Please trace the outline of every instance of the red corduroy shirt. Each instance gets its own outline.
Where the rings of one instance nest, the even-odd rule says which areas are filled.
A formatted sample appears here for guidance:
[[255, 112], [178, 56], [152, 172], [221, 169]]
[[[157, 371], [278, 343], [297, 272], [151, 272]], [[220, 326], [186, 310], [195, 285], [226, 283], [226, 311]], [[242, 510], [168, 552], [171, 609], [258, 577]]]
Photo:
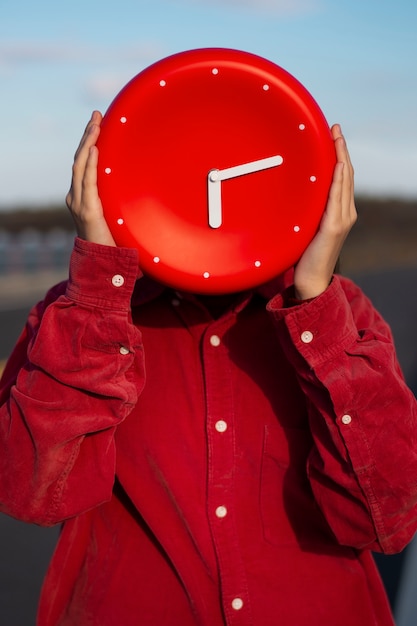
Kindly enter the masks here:
[[326, 292], [311, 301], [290, 306], [291, 274], [250, 293], [237, 295], [231, 307], [215, 320], [197, 297], [168, 290], [144, 278], [137, 279], [137, 253], [133, 250], [99, 246], [76, 239], [68, 282], [54, 287], [34, 309], [4, 372], [0, 401], [0, 510], [20, 519], [44, 525], [64, 524], [43, 588], [37, 626], [389, 626], [394, 622], [370, 550], [397, 552], [412, 538], [417, 526], [417, 415], [415, 398], [403, 382], [388, 327], [355, 284], [336, 275]]

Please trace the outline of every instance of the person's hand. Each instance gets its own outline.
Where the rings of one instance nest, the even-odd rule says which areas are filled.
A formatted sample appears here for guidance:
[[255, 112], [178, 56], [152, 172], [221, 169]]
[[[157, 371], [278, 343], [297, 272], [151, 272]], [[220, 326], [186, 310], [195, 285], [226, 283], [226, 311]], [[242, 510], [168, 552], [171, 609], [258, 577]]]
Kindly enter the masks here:
[[331, 130], [334, 140], [337, 160], [329, 193], [327, 204], [317, 233], [303, 254], [295, 268], [294, 280], [295, 296], [302, 300], [316, 297], [326, 289], [330, 282], [344, 242], [349, 232], [356, 221], [357, 215], [354, 199], [354, 172], [344, 138], [339, 125], [334, 125]]
[[78, 236], [85, 240], [104, 245], [116, 246], [104, 216], [102, 204], [98, 194], [97, 181], [97, 172], [98, 150], [95, 144], [99, 136], [102, 117], [100, 112], [94, 111], [87, 125], [74, 158], [71, 187], [66, 197], [66, 203], [74, 220]]

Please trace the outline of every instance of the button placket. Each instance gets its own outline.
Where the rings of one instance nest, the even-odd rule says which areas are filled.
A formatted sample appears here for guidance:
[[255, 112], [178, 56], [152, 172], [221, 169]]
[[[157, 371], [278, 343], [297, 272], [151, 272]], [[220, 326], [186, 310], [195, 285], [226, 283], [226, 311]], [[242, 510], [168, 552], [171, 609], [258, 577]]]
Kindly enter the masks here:
[[220, 573], [224, 611], [230, 624], [242, 619], [243, 615], [240, 611], [244, 611], [245, 623], [251, 623], [249, 600], [242, 594], [242, 590], [247, 589], [246, 576], [239, 543], [237, 537], [233, 494], [235, 493], [235, 473], [233, 469], [235, 463], [233, 394], [231, 387], [230, 366], [223, 340], [226, 329], [224, 320], [209, 325], [204, 338], [203, 361], [207, 402], [207, 431], [209, 452], [208, 459], [208, 501], [209, 519], [215, 548], [220, 565]]

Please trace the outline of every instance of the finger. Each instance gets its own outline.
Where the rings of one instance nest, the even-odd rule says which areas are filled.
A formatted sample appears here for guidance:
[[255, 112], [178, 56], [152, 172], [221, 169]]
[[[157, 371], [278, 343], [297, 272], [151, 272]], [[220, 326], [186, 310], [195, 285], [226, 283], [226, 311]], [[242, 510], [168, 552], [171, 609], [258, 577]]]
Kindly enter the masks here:
[[336, 155], [338, 163], [343, 163], [343, 175], [342, 188], [341, 207], [344, 217], [348, 219], [355, 219], [356, 213], [356, 209], [354, 203], [354, 172], [346, 142], [342, 134], [335, 139], [335, 145]]
[[88, 156], [88, 151], [91, 145], [94, 145], [97, 140], [100, 129], [100, 125], [94, 122], [95, 121], [90, 121], [85, 131], [75, 154], [74, 159], [75, 164], [79, 163], [83, 163], [85, 166], [85, 162]]
[[338, 137], [339, 137], [343, 136], [340, 124], [334, 124], [331, 129], [332, 136], [335, 141]]
[[90, 134], [91, 127], [94, 125], [100, 126], [102, 118], [101, 112], [97, 111], [93, 111], [91, 116], [84, 130], [84, 132], [74, 156], [74, 161], [76, 160], [78, 155], [80, 151], [83, 147]]
[[92, 202], [96, 202], [98, 200], [97, 185], [97, 174], [98, 152], [97, 148], [95, 146], [91, 146], [88, 154], [82, 184], [83, 204], [89, 206]]
[[342, 161], [338, 161], [335, 166], [333, 176], [332, 183], [330, 187], [329, 196], [329, 200], [333, 203], [339, 205], [341, 204], [342, 198], [344, 178], [344, 173], [345, 165]]
[[320, 226], [324, 229], [330, 228], [332, 229], [338, 230], [342, 220], [343, 214], [342, 208], [343, 186], [343, 171], [345, 166], [343, 162], [337, 162], [334, 169], [332, 182], [330, 186], [326, 208]]
[[73, 165], [72, 184], [71, 182], [72, 197], [73, 203], [77, 206], [82, 202], [83, 184], [84, 179], [91, 148], [96, 144], [100, 131], [100, 127], [93, 122], [88, 127], [88, 129], [81, 143]]
[[339, 160], [341, 160], [346, 163], [353, 176], [353, 168], [350, 156], [345, 139], [339, 124], [335, 124], [332, 128], [332, 133], [335, 143], [336, 154]]
[[87, 136], [92, 125], [96, 125], [100, 126], [102, 119], [102, 115], [99, 111], [95, 110], [92, 113], [91, 117], [86, 126], [84, 133]]

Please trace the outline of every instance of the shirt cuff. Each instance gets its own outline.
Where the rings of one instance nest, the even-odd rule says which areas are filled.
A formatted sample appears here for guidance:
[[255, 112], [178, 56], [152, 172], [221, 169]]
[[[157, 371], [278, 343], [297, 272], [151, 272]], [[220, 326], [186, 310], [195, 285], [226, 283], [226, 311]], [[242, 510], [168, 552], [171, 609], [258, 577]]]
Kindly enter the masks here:
[[275, 296], [266, 307], [277, 323], [282, 344], [287, 353], [295, 350], [301, 354], [311, 367], [316, 367], [322, 363], [337, 356], [340, 352], [345, 350], [358, 339], [358, 332], [353, 317], [352, 311], [343, 289], [339, 276], [334, 276], [332, 282], [324, 292], [312, 300], [306, 301], [288, 308], [288, 295], [284, 292]]
[[80, 304], [115, 310], [129, 310], [131, 297], [136, 280], [141, 274], [138, 268], [138, 253], [136, 249], [119, 247], [106, 246], [86, 241], [76, 236], [70, 262], [69, 279], [66, 292], [68, 298]]

